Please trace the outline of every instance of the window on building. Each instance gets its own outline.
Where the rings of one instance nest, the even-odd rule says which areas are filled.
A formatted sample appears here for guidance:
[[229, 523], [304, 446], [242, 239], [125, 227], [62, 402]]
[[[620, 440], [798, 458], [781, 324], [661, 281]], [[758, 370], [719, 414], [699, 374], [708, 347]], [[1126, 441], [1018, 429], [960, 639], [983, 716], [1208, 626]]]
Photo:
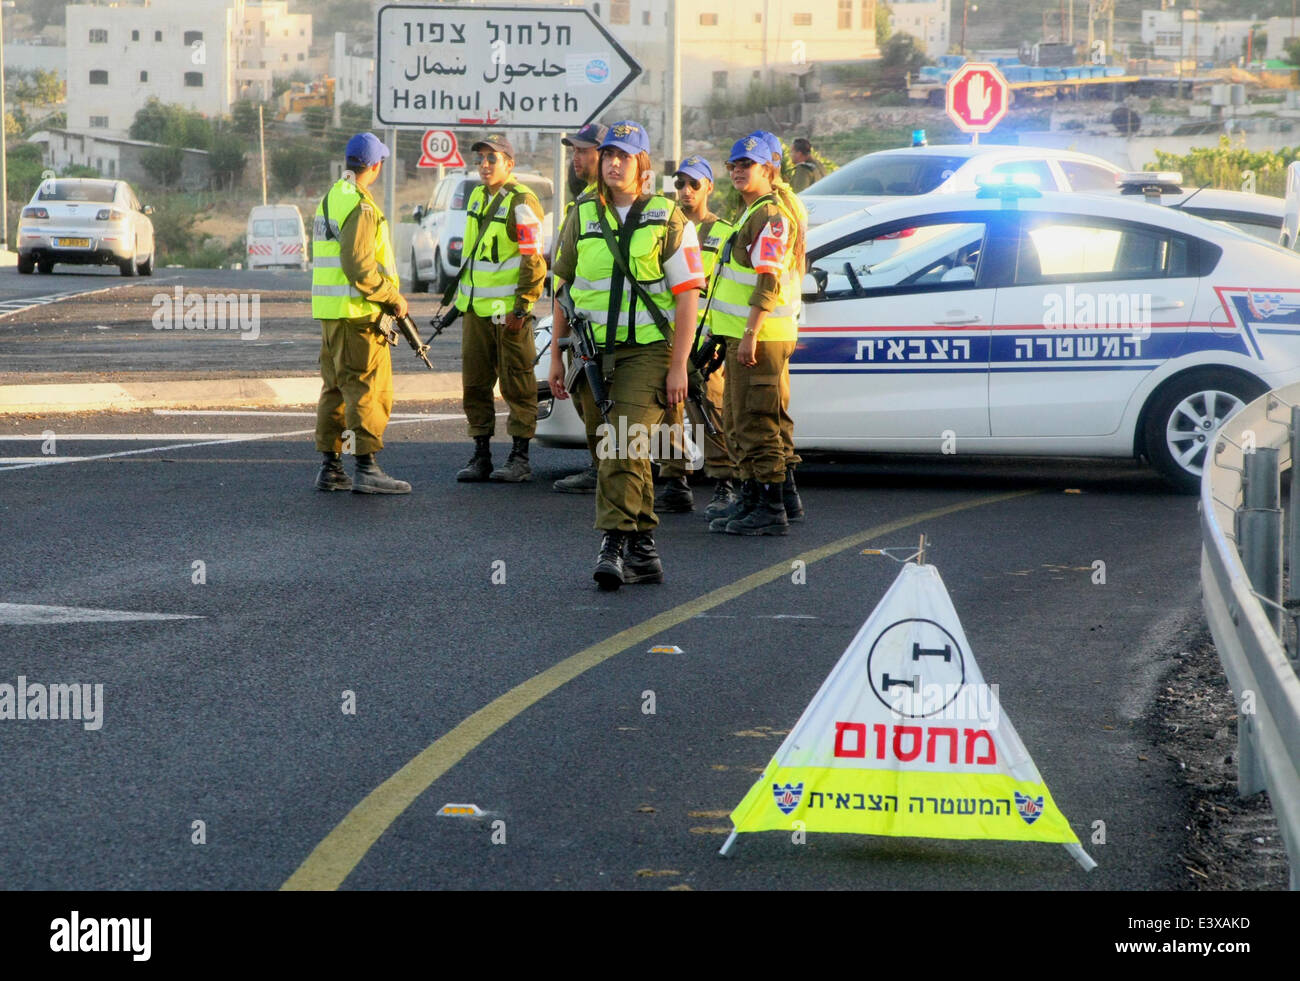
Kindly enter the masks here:
[[610, 11], [610, 24], [630, 24], [630, 0], [611, 0]]
[[874, 31], [875, 27], [876, 4], [875, 0], [861, 0], [861, 28], [864, 30], [870, 30]]
[[297, 56], [297, 61], [301, 62], [305, 61], [305, 54], [300, 52]]
[[651, 24], [651, 15], [649, 10], [642, 11], [642, 24], [647, 26]]
[[139, 81], [143, 83], [148, 82], [148, 70], [142, 70], [139, 74]]
[[89, 84], [94, 85], [108, 85], [108, 72], [105, 70], [93, 70], [89, 72]]
[[713, 71], [713, 87], [716, 91], [720, 89], [725, 90], [727, 87], [727, 77], [728, 73], [725, 71]]
[[140, 39], [140, 34], [139, 30], [132, 30], [131, 35], [131, 40], [134, 42], [138, 42]]
[[89, 43], [95, 44], [100, 43], [107, 43], [108, 37], [107, 29], [90, 29], [89, 34]]
[[305, 29], [300, 29], [299, 33], [300, 37], [305, 37]]
[[109, 124], [108, 116], [89, 116], [89, 128], [102, 128], [107, 129]]
[[183, 37], [183, 42], [185, 46], [192, 46], [194, 43], [203, 41], [203, 32], [195, 30], [185, 31]]
[[163, 32], [160, 30], [156, 30], [154, 33], [154, 42], [162, 42], [163, 38]]
[[199, 72], [186, 72], [184, 75], [184, 85], [187, 87], [202, 87], [204, 83], [203, 80], [203, 73]]
[[753, 20], [755, 24], [762, 24], [762, 12], [756, 12], [753, 16]]
[[111, 159], [108, 162], [108, 177], [115, 177], [116, 165], [116, 161]]
[[259, 62], [259, 68], [264, 69], [267, 67], [266, 61], [263, 60]]
[[289, 59], [288, 55], [287, 53], [283, 53], [281, 57], [282, 57], [282, 62], [288, 63]]
[[593, 15], [600, 19], [601, 11], [600, 3], [592, 3], [592, 9]]
[[853, 0], [839, 0], [838, 7], [837, 28], [843, 30], [852, 28]]
[[699, 16], [699, 24], [702, 26], [717, 26], [718, 22], [718, 15], [715, 13], [701, 13]]
[[812, 26], [812, 14], [807, 12], [802, 13], [794, 13], [793, 18], [793, 24], [796, 26]]

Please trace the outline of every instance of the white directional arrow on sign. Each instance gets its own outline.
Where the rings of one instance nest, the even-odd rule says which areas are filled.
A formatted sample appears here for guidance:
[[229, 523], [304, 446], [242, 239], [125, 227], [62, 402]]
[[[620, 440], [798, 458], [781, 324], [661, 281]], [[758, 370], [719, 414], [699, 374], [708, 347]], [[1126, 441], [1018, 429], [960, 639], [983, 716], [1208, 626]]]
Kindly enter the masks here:
[[380, 7], [377, 18], [376, 97], [375, 115], [379, 122], [390, 127], [486, 126], [500, 129], [575, 130], [596, 117], [643, 70], [585, 8], [514, 7], [399, 4]]
[[0, 625], [42, 625], [72, 623], [201, 619], [205, 617], [196, 615], [164, 614], [77, 607], [0, 603]]

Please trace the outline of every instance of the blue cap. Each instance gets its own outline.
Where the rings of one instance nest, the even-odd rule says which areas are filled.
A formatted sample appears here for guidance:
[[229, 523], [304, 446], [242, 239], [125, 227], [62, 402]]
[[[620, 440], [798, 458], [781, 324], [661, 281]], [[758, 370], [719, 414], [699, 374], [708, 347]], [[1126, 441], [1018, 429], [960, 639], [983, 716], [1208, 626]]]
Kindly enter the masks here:
[[767, 164], [772, 162], [770, 146], [767, 141], [758, 135], [752, 133], [743, 137], [734, 144], [727, 162], [748, 159], [758, 163]]
[[746, 135], [755, 137], [762, 141], [768, 148], [772, 162], [779, 162], [783, 156], [783, 151], [780, 139], [774, 134], [769, 131], [760, 130], [756, 130], [751, 133]]
[[702, 156], [693, 155], [684, 159], [677, 169], [676, 173], [683, 174], [696, 179], [707, 179], [714, 182], [714, 174], [710, 165]]
[[345, 158], [358, 160], [367, 167], [385, 159], [389, 156], [389, 151], [386, 145], [377, 137], [371, 133], [366, 132], [357, 134], [348, 141], [345, 151]]
[[611, 124], [601, 144], [601, 148], [610, 147], [615, 147], [631, 155], [635, 155], [642, 152], [648, 153], [650, 149], [648, 135], [641, 125], [633, 121], [622, 121]]

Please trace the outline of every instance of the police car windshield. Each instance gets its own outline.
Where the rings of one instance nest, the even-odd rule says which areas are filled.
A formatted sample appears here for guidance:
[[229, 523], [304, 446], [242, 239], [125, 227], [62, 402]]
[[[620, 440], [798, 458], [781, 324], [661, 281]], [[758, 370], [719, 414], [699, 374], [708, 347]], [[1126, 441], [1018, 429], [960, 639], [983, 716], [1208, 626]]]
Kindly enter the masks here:
[[79, 181], [52, 181], [41, 185], [37, 200], [46, 201], [57, 201], [111, 203], [114, 199], [115, 187], [111, 184], [90, 183]]
[[849, 164], [810, 186], [804, 193], [811, 195], [888, 195], [909, 196], [929, 193], [939, 186], [966, 162], [967, 158], [954, 156], [886, 154], [871, 154]]

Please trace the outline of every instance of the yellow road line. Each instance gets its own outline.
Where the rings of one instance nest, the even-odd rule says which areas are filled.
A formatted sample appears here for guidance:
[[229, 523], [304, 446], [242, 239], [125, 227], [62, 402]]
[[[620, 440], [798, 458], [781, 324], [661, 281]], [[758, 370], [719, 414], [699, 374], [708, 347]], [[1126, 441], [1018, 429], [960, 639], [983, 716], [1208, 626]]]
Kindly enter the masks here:
[[988, 496], [924, 512], [878, 525], [781, 562], [634, 625], [571, 656], [536, 675], [490, 702], [430, 745], [356, 805], [316, 847], [281, 888], [285, 890], [337, 890], [378, 839], [408, 807], [438, 779], [501, 727], [571, 680], [616, 655], [694, 617], [790, 574], [792, 561], [802, 560], [807, 566], [896, 531], [951, 514], [1039, 493], [1029, 490]]

